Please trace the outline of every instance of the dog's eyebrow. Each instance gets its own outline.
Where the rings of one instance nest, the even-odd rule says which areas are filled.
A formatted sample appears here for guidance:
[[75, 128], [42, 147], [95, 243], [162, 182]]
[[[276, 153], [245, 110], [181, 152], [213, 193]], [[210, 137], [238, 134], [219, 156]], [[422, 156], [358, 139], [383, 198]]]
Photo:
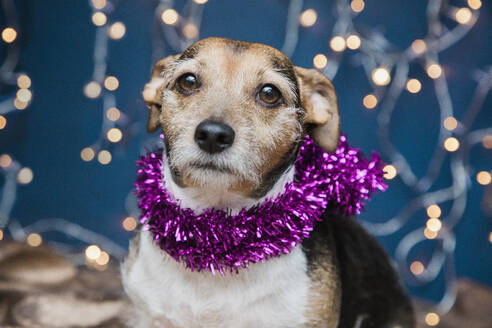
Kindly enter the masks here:
[[291, 90], [295, 93], [295, 101], [296, 107], [300, 107], [300, 96], [297, 79], [295, 74], [293, 65], [288, 58], [280, 58], [275, 56], [271, 58], [272, 67], [275, 71], [280, 74], [288, 81], [291, 86]]

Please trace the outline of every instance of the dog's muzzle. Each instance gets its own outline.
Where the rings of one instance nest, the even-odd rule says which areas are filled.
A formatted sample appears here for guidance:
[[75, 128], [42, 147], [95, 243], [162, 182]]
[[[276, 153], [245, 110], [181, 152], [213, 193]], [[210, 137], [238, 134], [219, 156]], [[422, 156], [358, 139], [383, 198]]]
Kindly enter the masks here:
[[219, 153], [232, 146], [235, 137], [235, 133], [233, 129], [228, 125], [223, 123], [216, 122], [209, 120], [203, 120], [197, 127], [195, 131], [194, 139], [195, 141], [201, 149], [210, 154]]

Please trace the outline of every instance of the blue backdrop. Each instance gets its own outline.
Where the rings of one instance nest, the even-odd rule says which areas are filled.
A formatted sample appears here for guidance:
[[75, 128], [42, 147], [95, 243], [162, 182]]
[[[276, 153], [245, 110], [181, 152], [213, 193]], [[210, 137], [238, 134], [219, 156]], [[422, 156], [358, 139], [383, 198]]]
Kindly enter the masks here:
[[[48, 217], [60, 217], [77, 222], [90, 229], [98, 231], [125, 246], [130, 235], [121, 228], [121, 220], [127, 216], [124, 203], [135, 176], [135, 162], [141, 151], [141, 145], [148, 136], [143, 132], [148, 112], [139, 95], [151, 69], [151, 39], [156, 1], [146, 0], [120, 1], [111, 15], [111, 21], [123, 20], [128, 30], [122, 40], [110, 43], [108, 73], [118, 77], [121, 87], [115, 92], [119, 108], [130, 116], [133, 134], [125, 130], [125, 139], [113, 149], [113, 161], [105, 167], [94, 161], [87, 163], [80, 159], [80, 150], [90, 144], [100, 135], [102, 99], [89, 99], [83, 95], [83, 86], [92, 78], [95, 26], [90, 22], [91, 9], [86, 0], [19, 1], [22, 32], [22, 49], [19, 69], [28, 73], [32, 80], [33, 101], [28, 109], [9, 114], [7, 127], [0, 131], [0, 153], [8, 153], [33, 170], [35, 179], [29, 184], [19, 187], [18, 198], [12, 214], [23, 225]], [[283, 42], [288, 2], [284, 0], [251, 0], [245, 1], [211, 0], [205, 5], [200, 37], [217, 36], [264, 43], [280, 48]], [[440, 122], [435, 93], [431, 81], [420, 66], [412, 65], [409, 73], [422, 82], [422, 91], [416, 95], [404, 91], [397, 104], [390, 131], [393, 142], [408, 159], [417, 175], [424, 174], [437, 139]], [[475, 69], [492, 65], [492, 3], [483, 0], [479, 21], [470, 33], [457, 44], [441, 54], [441, 61], [447, 75], [456, 117], [461, 118], [476, 86]], [[492, 221], [480, 207], [487, 187], [478, 185], [474, 179], [470, 181], [469, 198], [463, 220], [456, 228], [456, 271], [459, 276], [467, 276], [492, 285], [492, 244], [488, 241]], [[371, 149], [379, 149], [375, 127], [378, 108], [369, 111], [362, 106], [362, 97], [373, 90], [365, 77], [356, 52], [349, 52], [344, 56], [340, 69], [333, 82], [338, 93], [343, 129], [352, 144], [370, 154]], [[356, 18], [359, 24], [378, 28], [390, 41], [401, 49], [407, 48], [415, 39], [424, 37], [427, 30], [425, 14], [427, 1], [385, 1], [367, 1], [364, 11]], [[301, 28], [299, 44], [292, 58], [296, 65], [311, 67], [313, 56], [318, 53], [331, 53], [329, 42], [334, 21], [333, 1], [308, 1], [304, 3], [304, 8], [314, 8], [319, 14], [317, 23], [311, 28]], [[404, 187], [397, 177], [389, 182], [389, 191], [376, 196], [362, 216], [363, 220], [380, 222], [390, 217], [416, 195]], [[427, 217], [422, 209], [400, 232], [378, 239], [392, 256], [399, 240], [408, 232], [425, 223]], [[492, 151], [477, 145], [471, 152], [471, 173], [491, 169]], [[436, 299], [442, 295], [443, 278], [424, 287], [410, 287], [415, 295]], [[484, 128], [492, 124], [490, 92], [482, 111], [473, 128]], [[447, 158], [436, 187], [448, 186], [450, 182], [449, 161]], [[417, 257], [431, 251], [432, 245], [415, 250]], [[450, 1], [457, 7], [466, 6], [466, 1]], [[177, 0], [178, 13], [183, 4]], [[443, 212], [449, 210], [444, 203]]]

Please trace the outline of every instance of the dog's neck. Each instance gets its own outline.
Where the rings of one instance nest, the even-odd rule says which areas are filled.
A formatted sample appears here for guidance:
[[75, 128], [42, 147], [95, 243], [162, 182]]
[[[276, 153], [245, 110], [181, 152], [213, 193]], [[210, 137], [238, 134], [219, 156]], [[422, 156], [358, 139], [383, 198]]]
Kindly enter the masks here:
[[181, 208], [189, 208], [197, 214], [201, 213], [205, 210], [211, 208], [228, 211], [233, 215], [245, 208], [249, 208], [261, 203], [267, 199], [274, 198], [285, 190], [286, 183], [293, 182], [295, 170], [294, 165], [288, 168], [279, 178], [266, 195], [258, 199], [248, 197], [222, 189], [212, 190], [209, 188], [186, 188], [181, 187], [174, 182], [167, 160], [163, 157], [163, 168], [164, 186], [170, 194], [175, 200], [179, 200]]

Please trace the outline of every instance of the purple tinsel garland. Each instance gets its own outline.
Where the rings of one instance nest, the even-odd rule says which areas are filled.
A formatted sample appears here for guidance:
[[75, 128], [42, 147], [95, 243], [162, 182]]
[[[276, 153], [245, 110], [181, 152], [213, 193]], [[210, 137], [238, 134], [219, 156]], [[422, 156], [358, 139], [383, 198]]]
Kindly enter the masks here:
[[339, 145], [335, 152], [331, 154], [326, 152], [307, 136], [301, 147], [295, 166], [296, 171], [294, 181], [286, 186], [284, 192], [274, 199], [270, 199], [255, 207], [242, 210], [233, 216], [222, 210], [208, 209], [200, 215], [195, 215], [191, 209], [180, 207], [163, 187], [162, 164], [162, 151], [150, 153], [136, 162], [139, 167], [135, 184], [136, 194], [140, 199], [139, 206], [142, 211], [141, 221], [146, 229], [151, 231], [157, 244], [176, 260], [184, 263], [192, 270], [207, 270], [224, 274], [224, 268], [235, 272], [251, 263], [261, 262], [271, 257], [289, 253], [298, 244], [308, 237], [314, 226], [328, 207], [333, 211], [347, 216], [360, 213], [363, 206], [363, 201], [369, 199], [369, 194], [377, 190], [384, 191], [387, 187], [383, 182], [382, 162], [378, 154], [373, 152], [372, 160], [366, 159], [359, 150], [350, 147], [345, 136], [341, 137]]

